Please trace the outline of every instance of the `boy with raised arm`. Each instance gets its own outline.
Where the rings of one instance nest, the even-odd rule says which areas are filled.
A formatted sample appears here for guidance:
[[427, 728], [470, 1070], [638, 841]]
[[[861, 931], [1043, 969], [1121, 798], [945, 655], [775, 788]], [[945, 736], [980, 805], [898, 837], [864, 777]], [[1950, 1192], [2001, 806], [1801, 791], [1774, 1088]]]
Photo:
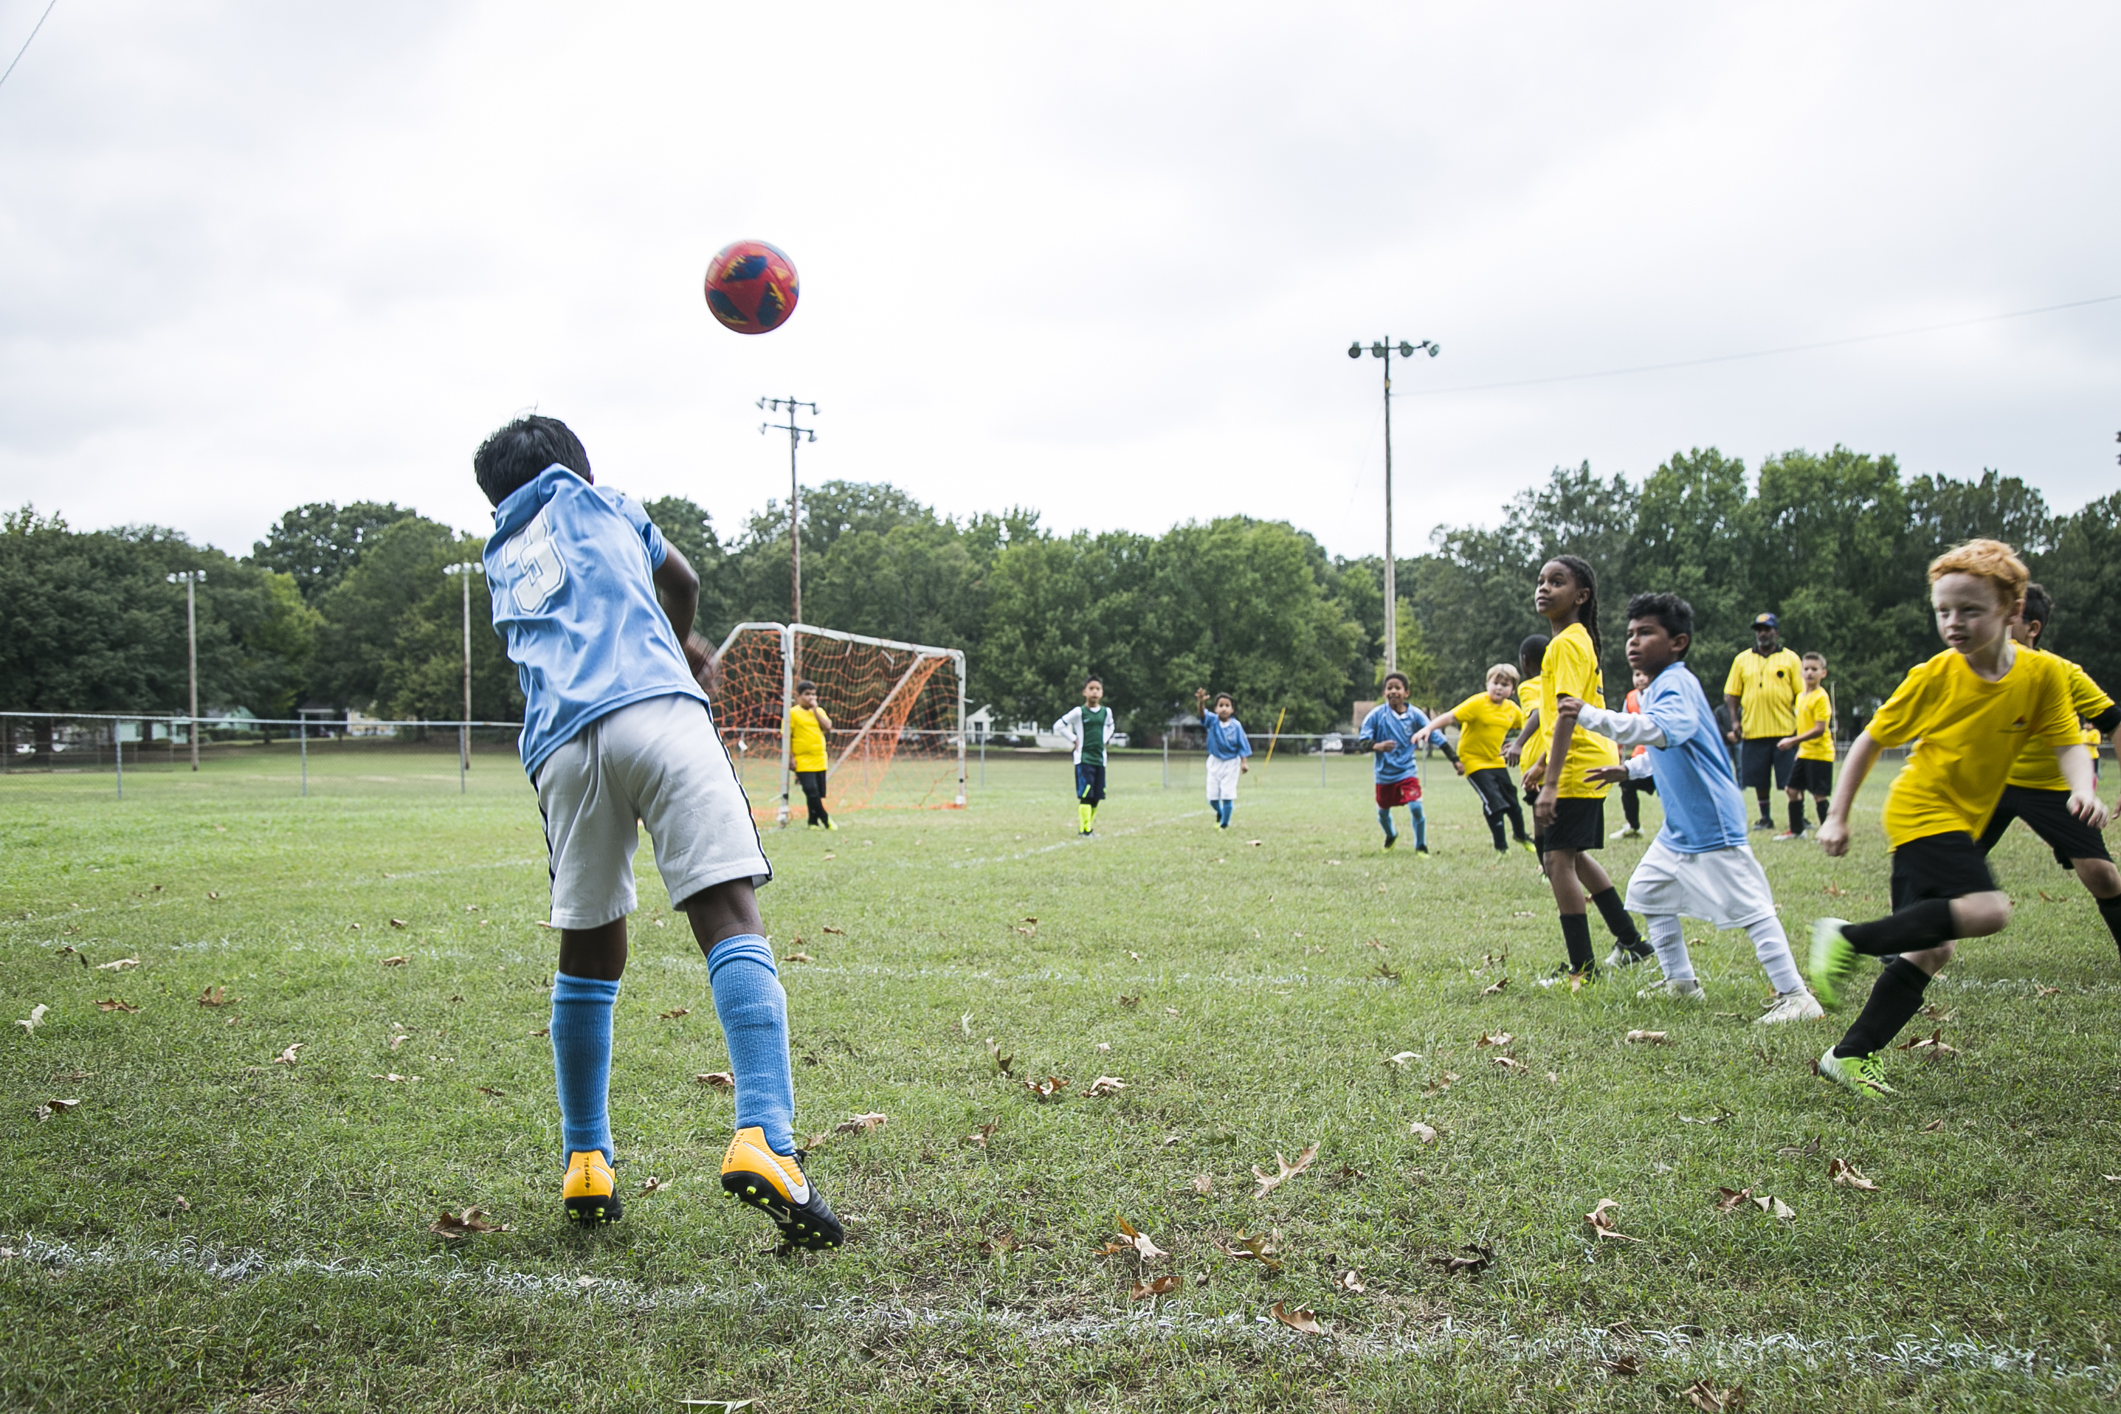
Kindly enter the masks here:
[[1228, 830], [1233, 816], [1239, 776], [1249, 770], [1245, 762], [1253, 753], [1247, 732], [1235, 716], [1233, 699], [1229, 693], [1217, 694], [1212, 714], [1205, 710], [1208, 696], [1205, 688], [1196, 688], [1196, 708], [1201, 711], [1207, 746], [1206, 797], [1220, 828]]
[[826, 808], [829, 764], [826, 734], [834, 727], [831, 718], [819, 704], [816, 683], [806, 679], [797, 683], [798, 697], [796, 705], [788, 711], [788, 725], [791, 768], [805, 799], [808, 826], [837, 830]]
[[525, 705], [519, 749], [545, 821], [551, 883], [551, 922], [560, 935], [550, 1025], [565, 1157], [563, 1208], [574, 1222], [610, 1223], [623, 1215], [613, 1176], [615, 1147], [608, 1111], [613, 1015], [628, 954], [626, 917], [636, 905], [632, 858], [644, 823], [674, 907], [686, 913], [702, 952], [735, 1077], [736, 1130], [720, 1169], [724, 1191], [766, 1212], [792, 1247], [839, 1247], [843, 1228], [804, 1172], [794, 1136], [786, 999], [762, 930], [754, 889], [771, 878], [743, 791], [716, 731], [699, 679], [712, 676], [711, 647], [692, 633], [699, 579], [632, 498], [594, 486], [587, 452], [563, 422], [530, 415], [491, 434], [473, 457], [477, 483], [494, 505], [495, 530], [484, 551], [494, 623], [518, 669]]
[[1080, 836], [1089, 836], [1093, 831], [1095, 813], [1105, 796], [1107, 749], [1112, 735], [1113, 711], [1102, 705], [1104, 689], [1101, 679], [1092, 674], [1082, 686], [1083, 706], [1072, 709], [1054, 724], [1054, 733], [1071, 743]]
[[1392, 818], [1393, 808], [1405, 805], [1415, 836], [1417, 855], [1427, 856], [1425, 814], [1421, 801], [1422, 788], [1413, 737], [1429, 722], [1420, 710], [1409, 705], [1409, 686], [1406, 676], [1396, 671], [1387, 674], [1384, 683], [1386, 701], [1374, 708], [1359, 727], [1357, 747], [1374, 754], [1374, 796], [1386, 851], [1395, 848], [1399, 837]]
[[1762, 868], [1747, 843], [1746, 809], [1707, 695], [1682, 661], [1691, 643], [1693, 616], [1690, 605], [1676, 595], [1638, 594], [1628, 602], [1626, 657], [1641, 679], [1637, 710], [1605, 712], [1568, 695], [1553, 702], [1556, 724], [1572, 719], [1624, 747], [1644, 748], [1623, 764], [1598, 767], [1588, 774], [1610, 784], [1629, 778], [1658, 780], [1664, 822], [1629, 879], [1625, 907], [1646, 916], [1648, 937], [1664, 976], [1637, 995], [1701, 1002], [1706, 996], [1691, 963], [1680, 920], [1683, 915], [1747, 932], [1778, 995], [1758, 1021], [1767, 1024], [1814, 1019], [1824, 1015], [1798, 971]]
[[2008, 629], [2023, 611], [2029, 571], [2007, 544], [1978, 538], [1950, 550], [1929, 565], [1932, 610], [1947, 649], [1914, 669], [1853, 741], [1818, 840], [1827, 855], [1839, 857], [1849, 850], [1849, 811], [1881, 748], [1921, 741], [1892, 784], [1882, 819], [1891, 863], [1892, 914], [1863, 924], [1822, 917], [1815, 924], [1809, 978], [1821, 1001], [1836, 1005], [1863, 955], [1886, 960], [1862, 1011], [1845, 1036], [1818, 1061], [1819, 1074], [1873, 1100], [1892, 1093], [1877, 1058], [1921, 1007], [1928, 982], [1952, 958], [1956, 940], [1991, 935], [2008, 925], [2011, 901], [1995, 885], [1975, 836], [1992, 817], [2013, 767], [2037, 741], [2050, 748], [2067, 787], [2066, 814], [2094, 831], [2104, 828], [2108, 814], [2096, 797], [2088, 755], [2081, 743], [2064, 659], [2018, 647]]
[[1497, 852], [1508, 853], [1503, 823], [1507, 820], [1517, 843], [1528, 852], [1534, 849], [1503, 757], [1504, 739], [1510, 732], [1524, 730], [1525, 713], [1512, 697], [1518, 685], [1518, 670], [1505, 662], [1488, 668], [1483, 693], [1473, 695], [1433, 719], [1417, 735], [1417, 746], [1454, 723], [1460, 728], [1457, 768], [1476, 791]]

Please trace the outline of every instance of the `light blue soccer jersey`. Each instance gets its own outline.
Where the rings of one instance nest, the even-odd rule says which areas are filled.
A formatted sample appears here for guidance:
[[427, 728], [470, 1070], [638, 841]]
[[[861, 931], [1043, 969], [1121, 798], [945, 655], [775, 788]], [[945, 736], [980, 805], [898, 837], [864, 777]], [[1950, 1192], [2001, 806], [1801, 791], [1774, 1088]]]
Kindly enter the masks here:
[[508, 656], [517, 666], [526, 709], [518, 748], [532, 778], [548, 755], [595, 720], [633, 702], [678, 694], [706, 702], [656, 594], [652, 576], [668, 555], [663, 538], [636, 500], [592, 485], [557, 463], [507, 497], [495, 510], [495, 530], [482, 556], [491, 589], [493, 625], [505, 638]]
[[1217, 760], [1239, 759], [1253, 755], [1248, 735], [1235, 715], [1225, 724], [1211, 712], [1203, 714], [1208, 755]]
[[1641, 715], [1648, 717], [1664, 735], [1666, 745], [1649, 747], [1657, 793], [1665, 818], [1659, 838], [1673, 851], [1691, 855], [1747, 844], [1747, 816], [1725, 743], [1701, 684], [1683, 664], [1674, 663], [1661, 672], [1640, 694]]
[[1395, 744], [1390, 751], [1373, 754], [1375, 781], [1381, 785], [1419, 776], [1418, 758], [1412, 744], [1412, 735], [1428, 725], [1428, 719], [1419, 709], [1410, 705], [1401, 712], [1395, 713], [1388, 703], [1379, 703], [1360, 726], [1357, 745], [1368, 750], [1375, 742], [1389, 740]]

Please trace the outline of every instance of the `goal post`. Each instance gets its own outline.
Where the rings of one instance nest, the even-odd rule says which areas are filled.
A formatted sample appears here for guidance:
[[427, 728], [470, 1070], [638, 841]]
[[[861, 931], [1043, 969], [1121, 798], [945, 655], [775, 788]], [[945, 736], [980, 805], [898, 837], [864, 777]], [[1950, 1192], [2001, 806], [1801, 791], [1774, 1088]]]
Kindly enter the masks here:
[[718, 730], [758, 818], [788, 823], [794, 774], [785, 722], [801, 681], [813, 680], [832, 727], [826, 734], [830, 810], [838, 812], [874, 808], [964, 808], [966, 801], [964, 653], [960, 650], [872, 637], [802, 624], [746, 622], [733, 627], [717, 653], [721, 676], [711, 702]]

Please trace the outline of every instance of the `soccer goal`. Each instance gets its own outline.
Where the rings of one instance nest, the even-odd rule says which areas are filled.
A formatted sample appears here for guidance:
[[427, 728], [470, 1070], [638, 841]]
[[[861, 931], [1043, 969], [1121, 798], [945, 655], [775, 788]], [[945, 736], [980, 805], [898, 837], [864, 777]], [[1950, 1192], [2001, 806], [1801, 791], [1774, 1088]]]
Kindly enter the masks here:
[[887, 640], [800, 624], [749, 622], [734, 627], [719, 649], [721, 679], [712, 701], [718, 728], [759, 819], [789, 820], [792, 772], [785, 726], [798, 681], [815, 681], [821, 706], [834, 723], [826, 744], [833, 813], [870, 808], [963, 808], [966, 802], [964, 654], [959, 650]]

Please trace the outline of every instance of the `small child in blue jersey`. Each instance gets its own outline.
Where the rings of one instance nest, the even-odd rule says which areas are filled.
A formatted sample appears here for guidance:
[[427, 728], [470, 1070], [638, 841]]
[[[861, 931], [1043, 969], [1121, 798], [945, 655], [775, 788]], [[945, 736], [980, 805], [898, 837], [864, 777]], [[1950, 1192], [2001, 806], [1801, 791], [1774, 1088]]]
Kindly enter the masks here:
[[1693, 969], [1680, 922], [1681, 915], [1747, 931], [1778, 995], [1758, 1021], [1772, 1023], [1817, 1019], [1824, 1013], [1800, 976], [1763, 871], [1748, 845], [1745, 805], [1712, 709], [1701, 684], [1683, 664], [1694, 626], [1691, 606], [1675, 594], [1636, 594], [1627, 606], [1629, 665], [1649, 679], [1640, 691], [1639, 712], [1601, 710], [1567, 695], [1550, 704], [1557, 725], [1572, 720], [1624, 747], [1649, 748], [1624, 764], [1593, 768], [1586, 777], [1610, 785], [1627, 778], [1654, 777], [1664, 809], [1664, 823], [1629, 879], [1625, 908], [1643, 914], [1664, 978], [1637, 994], [1700, 1002], [1706, 997]]
[[1414, 834], [1416, 855], [1427, 856], [1419, 764], [1412, 738], [1429, 724], [1425, 714], [1408, 704], [1409, 688], [1407, 677], [1395, 671], [1387, 674], [1384, 685], [1386, 701], [1374, 708], [1361, 724], [1357, 738], [1358, 747], [1374, 754], [1374, 796], [1386, 851], [1395, 847], [1399, 839], [1392, 817], [1394, 807], [1405, 805]]
[[1220, 828], [1228, 829], [1232, 820], [1239, 776], [1249, 770], [1245, 762], [1253, 753], [1246, 730], [1234, 714], [1234, 699], [1227, 693], [1216, 695], [1213, 713], [1206, 711], [1208, 695], [1204, 688], [1196, 688], [1196, 710], [1201, 711], [1208, 756], [1205, 772], [1207, 800]]
[[692, 632], [700, 581], [630, 497], [596, 487], [580, 440], [558, 419], [530, 415], [495, 431], [474, 454], [475, 479], [494, 506], [495, 529], [484, 551], [495, 625], [517, 667], [526, 705], [519, 749], [545, 821], [551, 883], [551, 922], [560, 934], [550, 1025], [565, 1154], [564, 1209], [575, 1222], [606, 1223], [620, 1219], [608, 1101], [613, 1015], [628, 954], [626, 917], [637, 905], [632, 860], [644, 824], [673, 905], [687, 915], [702, 951], [735, 1082], [736, 1128], [720, 1170], [724, 1191], [767, 1212], [789, 1245], [821, 1250], [841, 1245], [843, 1228], [802, 1170], [794, 1135], [786, 1001], [762, 928], [754, 890], [771, 878], [746, 798], [718, 736], [701, 683], [713, 672], [711, 648]]

